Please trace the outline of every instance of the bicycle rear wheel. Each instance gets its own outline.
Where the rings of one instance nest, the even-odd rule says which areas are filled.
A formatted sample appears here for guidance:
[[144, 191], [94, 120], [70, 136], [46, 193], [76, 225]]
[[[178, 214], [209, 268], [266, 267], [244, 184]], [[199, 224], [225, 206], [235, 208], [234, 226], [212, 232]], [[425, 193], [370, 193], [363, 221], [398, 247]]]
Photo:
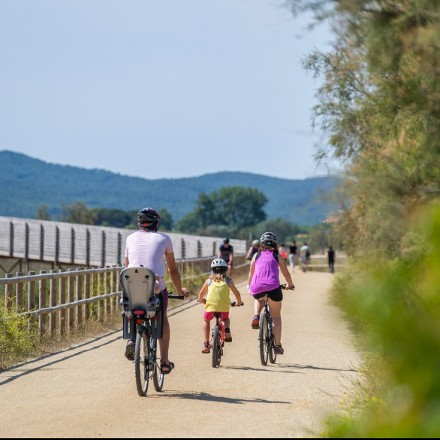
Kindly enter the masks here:
[[220, 365], [221, 359], [220, 335], [219, 331], [219, 327], [216, 325], [213, 330], [212, 343], [211, 342], [212, 350], [212, 367], [216, 368], [216, 367]]
[[259, 341], [260, 355], [260, 359], [263, 366], [267, 365], [268, 359], [269, 347], [270, 339], [269, 341], [268, 324], [268, 320], [266, 315], [263, 311], [260, 317]]
[[153, 357], [154, 367], [153, 382], [155, 390], [158, 392], [162, 391], [164, 383], [164, 377], [165, 377], [160, 368], [160, 345], [157, 339], [151, 338], [150, 345], [153, 351], [154, 355]]
[[268, 335], [269, 337], [268, 347], [269, 360], [273, 365], [276, 361], [277, 356], [275, 352], [275, 342], [271, 320], [269, 320], [268, 325]]
[[141, 396], [146, 396], [148, 388], [150, 375], [149, 366], [150, 336], [144, 327], [137, 332], [135, 346], [135, 355], [134, 359], [136, 384], [138, 393]]

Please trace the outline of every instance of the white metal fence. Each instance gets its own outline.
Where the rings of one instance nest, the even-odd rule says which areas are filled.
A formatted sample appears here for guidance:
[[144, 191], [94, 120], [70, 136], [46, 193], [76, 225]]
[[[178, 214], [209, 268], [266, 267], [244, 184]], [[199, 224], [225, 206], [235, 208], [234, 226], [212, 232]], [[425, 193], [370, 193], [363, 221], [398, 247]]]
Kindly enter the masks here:
[[[104, 267], [108, 265], [120, 265], [124, 263], [125, 240], [134, 230], [118, 228], [96, 226], [10, 217], [0, 217], [0, 256], [14, 258], [60, 263], [90, 267]], [[172, 241], [176, 260], [208, 257], [215, 256], [223, 238], [215, 237], [195, 236], [186, 234], [168, 233]], [[236, 255], [246, 254], [246, 240], [231, 239], [230, 243], [234, 248]]]

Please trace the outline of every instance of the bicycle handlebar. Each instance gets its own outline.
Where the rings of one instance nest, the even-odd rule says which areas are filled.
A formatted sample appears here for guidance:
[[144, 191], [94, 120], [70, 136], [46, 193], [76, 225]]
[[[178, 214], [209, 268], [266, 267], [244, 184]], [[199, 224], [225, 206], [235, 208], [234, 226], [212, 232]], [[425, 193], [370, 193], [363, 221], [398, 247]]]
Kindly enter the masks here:
[[282, 284], [280, 285], [281, 289], [286, 290], [294, 290], [295, 288], [295, 286], [294, 286], [290, 288], [286, 285], [288, 284]]
[[[236, 301], [234, 301], [230, 303], [231, 307], [233, 307], [237, 306], [238, 307], [236, 304]], [[240, 306], [244, 306], [244, 305], [243, 301], [240, 305]]]

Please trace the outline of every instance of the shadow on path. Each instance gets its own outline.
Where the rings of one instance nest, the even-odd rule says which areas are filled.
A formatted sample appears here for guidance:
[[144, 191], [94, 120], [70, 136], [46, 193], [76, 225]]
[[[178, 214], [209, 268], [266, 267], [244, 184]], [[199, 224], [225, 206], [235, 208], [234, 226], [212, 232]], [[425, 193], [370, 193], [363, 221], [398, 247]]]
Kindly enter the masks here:
[[[87, 342], [71, 347], [65, 350], [58, 351], [20, 364], [0, 372], [0, 376], [9, 373], [15, 374], [0, 382], [0, 386], [16, 380], [24, 376], [52, 366], [88, 352], [113, 343], [122, 338], [120, 329], [117, 331], [111, 332]], [[33, 368], [28, 368], [30, 365], [64, 354], [61, 358], [53, 360]], [[92, 344], [96, 344], [100, 340], [107, 338], [112, 335], [115, 335], [120, 334], [110, 340], [88, 348], [84, 348]]]
[[288, 405], [292, 402], [275, 400], [259, 399], [260, 398], [253, 399], [231, 398], [226, 397], [222, 396], [216, 396], [208, 393], [198, 392], [185, 392], [179, 393], [168, 391], [163, 394], [153, 396], [159, 398], [174, 398], [190, 400], [195, 400], [211, 402], [231, 404], [238, 404], [240, 405], [248, 403], [261, 403], [265, 404], [269, 403], [276, 404], [284, 404]]

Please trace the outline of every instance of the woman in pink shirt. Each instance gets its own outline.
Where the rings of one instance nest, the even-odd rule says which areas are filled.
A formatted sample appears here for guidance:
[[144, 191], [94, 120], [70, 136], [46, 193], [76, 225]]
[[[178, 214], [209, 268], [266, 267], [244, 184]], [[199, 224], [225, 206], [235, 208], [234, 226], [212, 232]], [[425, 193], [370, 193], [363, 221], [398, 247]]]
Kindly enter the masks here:
[[259, 329], [259, 318], [261, 310], [263, 306], [265, 294], [268, 294], [270, 311], [272, 317], [275, 340], [275, 353], [280, 355], [284, 353], [281, 342], [281, 334], [282, 328], [281, 311], [283, 296], [280, 284], [279, 274], [280, 270], [287, 283], [287, 289], [293, 290], [294, 287], [291, 276], [284, 259], [280, 257], [278, 253], [277, 236], [271, 232], [265, 232], [260, 239], [260, 249], [254, 256], [251, 262], [248, 281], [250, 294], [255, 298], [254, 313], [252, 321], [252, 329]]

